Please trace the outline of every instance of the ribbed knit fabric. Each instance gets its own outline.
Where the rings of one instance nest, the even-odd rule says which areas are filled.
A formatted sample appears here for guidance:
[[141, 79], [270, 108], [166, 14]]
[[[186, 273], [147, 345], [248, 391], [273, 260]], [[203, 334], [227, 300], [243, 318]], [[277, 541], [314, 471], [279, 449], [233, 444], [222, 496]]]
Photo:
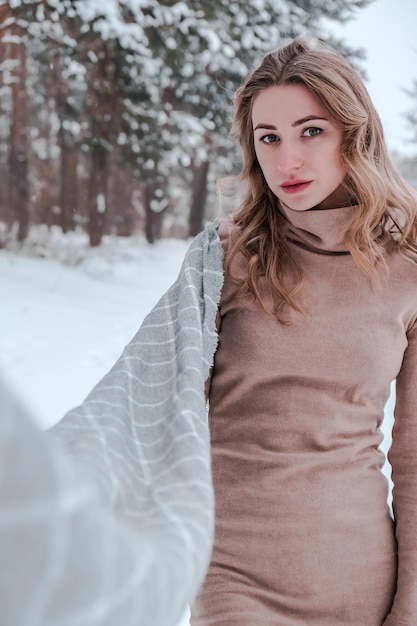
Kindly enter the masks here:
[[[192, 610], [191, 626], [380, 626], [390, 612], [389, 626], [417, 625], [417, 265], [396, 253], [387, 255], [388, 276], [381, 272], [381, 285], [372, 288], [369, 280], [355, 264], [344, 243], [344, 233], [358, 212], [357, 206], [339, 209], [297, 212], [286, 209], [290, 237], [306, 278], [299, 298], [305, 314], [288, 311], [292, 324], [283, 325], [264, 314], [256, 303], [243, 307], [237, 296], [237, 286], [226, 273], [220, 305], [219, 338], [209, 395], [212, 466], [216, 507], [215, 544], [208, 575]], [[391, 383], [397, 377], [396, 425], [390, 457], [393, 467], [395, 517], [397, 525], [398, 550], [387, 502], [387, 482], [381, 471], [384, 459], [378, 447], [382, 439], [380, 428]], [[223, 222], [219, 233], [227, 252], [234, 229], [230, 221]], [[247, 260], [239, 254], [232, 264], [232, 274], [244, 276]], [[261, 289], [267, 299], [267, 288], [261, 283]]]

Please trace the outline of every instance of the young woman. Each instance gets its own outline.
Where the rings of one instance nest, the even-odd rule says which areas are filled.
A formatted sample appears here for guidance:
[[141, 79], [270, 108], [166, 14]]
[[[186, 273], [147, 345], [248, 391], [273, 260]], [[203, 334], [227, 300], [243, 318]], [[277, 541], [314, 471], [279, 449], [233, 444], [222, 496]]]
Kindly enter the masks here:
[[[101, 498], [134, 530], [170, 557], [170, 593], [177, 601], [170, 614], [138, 616], [138, 624], [175, 625], [185, 601], [192, 601], [191, 626], [412, 626], [417, 624], [417, 369], [417, 198], [395, 169], [387, 153], [380, 121], [360, 77], [343, 58], [330, 50], [298, 40], [267, 56], [237, 92], [234, 129], [243, 151], [242, 198], [233, 216], [209, 225], [192, 243], [177, 281], [156, 306], [110, 372], [79, 407], [68, 414], [54, 430], [76, 456], [78, 467], [99, 486]], [[381, 471], [385, 457], [379, 450], [384, 409], [393, 379], [396, 383], [395, 423], [390, 454], [394, 486], [392, 519], [387, 503], [388, 485]]]
[[[357, 73], [336, 53], [298, 41], [266, 57], [237, 92], [234, 129], [244, 153], [241, 180], [246, 187], [242, 203], [231, 219], [222, 222], [218, 231], [226, 254], [226, 275], [219, 306], [219, 338], [209, 392], [211, 452], [216, 510], [215, 541], [209, 571], [192, 611], [191, 625], [368, 626], [417, 625], [417, 200], [390, 162], [378, 116]], [[387, 505], [387, 482], [381, 471], [384, 459], [378, 447], [382, 440], [380, 429], [392, 379], [397, 379], [396, 420], [390, 458], [393, 467], [395, 527]]]

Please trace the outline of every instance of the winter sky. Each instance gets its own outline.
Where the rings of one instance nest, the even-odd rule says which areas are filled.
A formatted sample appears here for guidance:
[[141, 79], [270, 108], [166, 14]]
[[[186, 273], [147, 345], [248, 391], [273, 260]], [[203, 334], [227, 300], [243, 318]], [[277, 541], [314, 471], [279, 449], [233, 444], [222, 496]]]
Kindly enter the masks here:
[[367, 86], [371, 96], [382, 119], [389, 147], [408, 155], [417, 155], [417, 145], [411, 146], [409, 140], [410, 135], [404, 115], [413, 105], [412, 100], [404, 93], [404, 89], [411, 87], [413, 80], [417, 80], [417, 42], [416, 37], [417, 15], [417, 0], [374, 0], [368, 7], [357, 10], [357, 18], [334, 31], [343, 35], [348, 43], [356, 47], [363, 47], [367, 53], [367, 60], [362, 63], [368, 77]]

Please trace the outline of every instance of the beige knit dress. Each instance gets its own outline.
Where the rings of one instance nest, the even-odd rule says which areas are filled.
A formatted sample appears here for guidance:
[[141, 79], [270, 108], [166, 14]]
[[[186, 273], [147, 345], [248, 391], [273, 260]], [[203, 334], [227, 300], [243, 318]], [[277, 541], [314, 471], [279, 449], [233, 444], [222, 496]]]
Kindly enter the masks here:
[[[215, 546], [206, 580], [191, 611], [191, 626], [339, 626], [380, 626], [389, 613], [389, 626], [416, 626], [417, 617], [417, 265], [395, 252], [387, 256], [389, 275], [382, 274], [380, 286], [373, 287], [346, 250], [343, 236], [359, 208], [350, 208], [297, 212], [286, 208], [291, 240], [306, 277], [300, 298], [305, 314], [290, 311], [291, 325], [283, 325], [264, 314], [256, 303], [243, 307], [237, 296], [238, 288], [226, 273], [219, 309], [219, 342], [209, 391], [213, 478], [216, 502]], [[387, 502], [388, 484], [381, 471], [384, 458], [378, 447], [382, 439], [380, 428], [392, 380], [397, 378], [397, 412], [391, 456], [398, 546]], [[234, 228], [230, 220], [223, 221], [219, 233], [227, 253]], [[239, 254], [232, 265], [232, 273], [244, 275], [247, 260]]]

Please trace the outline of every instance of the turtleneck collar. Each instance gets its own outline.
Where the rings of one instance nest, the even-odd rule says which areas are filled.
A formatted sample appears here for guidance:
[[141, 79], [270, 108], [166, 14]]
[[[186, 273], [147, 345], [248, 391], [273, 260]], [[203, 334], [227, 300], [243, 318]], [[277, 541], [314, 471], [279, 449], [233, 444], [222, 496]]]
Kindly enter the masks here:
[[347, 230], [359, 214], [360, 208], [358, 205], [339, 208], [323, 209], [314, 209], [303, 211], [295, 211], [286, 206], [281, 205], [280, 210], [287, 219], [288, 225], [287, 238], [295, 244], [310, 251], [322, 254], [333, 255], [350, 254], [344, 241], [344, 236]]

